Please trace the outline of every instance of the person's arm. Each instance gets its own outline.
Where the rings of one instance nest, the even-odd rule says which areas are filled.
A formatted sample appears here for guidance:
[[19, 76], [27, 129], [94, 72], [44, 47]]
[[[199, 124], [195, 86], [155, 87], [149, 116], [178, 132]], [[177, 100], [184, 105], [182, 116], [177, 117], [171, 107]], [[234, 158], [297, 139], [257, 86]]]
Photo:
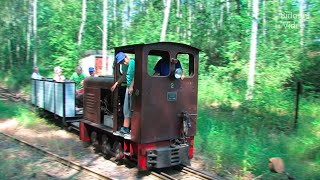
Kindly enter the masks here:
[[112, 93], [114, 90], [118, 85], [119, 84], [120, 84], [125, 80], [126, 76], [126, 72], [123, 72], [122, 76], [121, 76], [117, 82], [116, 81], [112, 87], [111, 88]]
[[128, 90], [128, 93], [131, 95], [133, 91], [134, 83], [134, 77], [132, 81], [132, 82]]

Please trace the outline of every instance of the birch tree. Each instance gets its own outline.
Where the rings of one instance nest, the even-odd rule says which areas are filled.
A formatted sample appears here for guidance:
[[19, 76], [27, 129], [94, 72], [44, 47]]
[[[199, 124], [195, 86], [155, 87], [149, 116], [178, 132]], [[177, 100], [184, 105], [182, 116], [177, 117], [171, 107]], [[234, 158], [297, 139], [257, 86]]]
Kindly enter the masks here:
[[223, 25], [224, 13], [224, 9], [225, 3], [224, 5], [224, 0], [221, 0], [220, 3], [220, 20], [219, 21], [220, 29], [222, 29]]
[[31, 0], [29, 0], [28, 18], [27, 25], [26, 43], [26, 57], [25, 61], [28, 65], [30, 57], [30, 47], [31, 41], [32, 25], [32, 20], [33, 12], [32, 14], [33, 9], [32, 7], [33, 1]]
[[37, 64], [37, 45], [38, 47], [37, 38], [37, 0], [33, 0], [33, 27], [34, 43], [33, 58], [33, 65], [36, 66]]
[[[178, 21], [181, 17], [180, 8], [180, 0], [176, 0], [177, 2], [176, 19], [177, 17]], [[180, 32], [180, 28], [179, 23], [176, 28], [176, 32], [179, 36]]]
[[191, 39], [192, 33], [192, 7], [191, 0], [189, 0], [188, 9], [188, 25], [187, 38], [190, 42]]
[[84, 28], [86, 21], [86, 11], [87, 7], [86, 3], [87, 4], [86, 0], [83, 0], [82, 3], [82, 19], [79, 32], [78, 39], [78, 49], [79, 51], [82, 43], [82, 37], [84, 29]]
[[304, 0], [299, 0], [299, 14], [300, 30], [300, 45], [302, 49], [304, 45], [304, 25], [305, 27], [304, 20], [304, 2], [305, 4]]
[[230, 4], [229, 0], [226, 0], [226, 4], [227, 14], [229, 14], [230, 10]]
[[103, 3], [103, 38], [102, 42], [103, 46], [103, 50], [101, 51], [103, 51], [102, 66], [102, 75], [106, 75], [106, 66], [107, 58], [106, 60], [107, 56], [107, 27], [108, 21], [107, 17], [108, 13], [108, 0], [104, 0]]
[[252, 22], [251, 41], [250, 53], [249, 72], [248, 76], [247, 85], [246, 100], [248, 101], [252, 100], [253, 96], [254, 84], [255, 66], [256, 62], [257, 41], [258, 26], [258, 22], [259, 4], [259, 0], [253, 0], [252, 5], [253, 5], [252, 10], [253, 8], [252, 15]]
[[[8, 29], [7, 32], [7, 45], [8, 55], [9, 67], [11, 68], [13, 63], [12, 52], [12, 46], [11, 48], [12, 44], [11, 42], [12, 36], [12, 15], [9, 11], [9, 15], [7, 23], [8, 27], [6, 28]], [[12, 11], [14, 10], [10, 8], [7, 9], [10, 9]]]
[[161, 34], [160, 40], [161, 42], [165, 41], [166, 37], [166, 32], [168, 24], [170, 11], [171, 1], [172, 0], [166, 0], [166, 3], [164, 11], [164, 15]]
[[263, 0], [263, 35], [265, 38], [266, 34], [266, 0]]

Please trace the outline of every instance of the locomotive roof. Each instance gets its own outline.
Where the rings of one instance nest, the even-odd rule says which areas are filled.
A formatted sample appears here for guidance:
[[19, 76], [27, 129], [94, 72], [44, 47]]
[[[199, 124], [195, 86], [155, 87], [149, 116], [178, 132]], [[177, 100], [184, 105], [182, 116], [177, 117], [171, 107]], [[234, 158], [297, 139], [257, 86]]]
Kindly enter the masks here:
[[192, 46], [180, 43], [172, 42], [156, 42], [158, 43], [140, 44], [136, 44], [124, 46], [115, 47], [115, 50], [120, 50], [127, 53], [133, 53], [133, 49], [138, 48], [139, 48], [152, 45], [153, 47], [153, 45], [166, 46], [170, 47], [171, 46], [179, 46], [192, 49], [198, 51], [200, 51], [201, 50]]

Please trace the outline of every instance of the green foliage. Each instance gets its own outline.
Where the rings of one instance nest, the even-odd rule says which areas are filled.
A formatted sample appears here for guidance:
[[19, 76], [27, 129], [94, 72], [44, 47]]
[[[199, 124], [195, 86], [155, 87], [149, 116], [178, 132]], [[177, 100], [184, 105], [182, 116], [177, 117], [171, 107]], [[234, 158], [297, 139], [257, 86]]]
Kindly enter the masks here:
[[19, 123], [26, 127], [31, 127], [35, 125], [40, 122], [44, 123], [43, 119], [40, 119], [35, 113], [31, 112], [29, 108], [25, 105], [21, 104], [14, 104], [9, 102], [5, 102], [0, 104], [0, 108], [1, 112], [0, 119], [3, 120], [10, 118], [14, 118], [18, 120]]
[[[245, 172], [253, 172], [256, 176], [264, 173], [267, 179], [278, 177], [267, 173], [265, 166], [267, 159], [272, 156], [282, 156], [288, 164], [288, 171], [299, 177], [317, 177], [318, 173], [314, 169], [319, 169], [318, 139], [319, 124], [318, 97], [320, 84], [319, 77], [320, 62], [319, 47], [320, 3], [314, 0], [306, 1], [304, 14], [306, 15], [303, 39], [304, 43], [301, 47], [299, 4], [294, 0], [282, 1], [266, 1], [266, 8], [260, 3], [254, 95], [252, 102], [245, 102], [247, 86], [248, 67], [250, 48], [252, 12], [252, 1], [231, 1], [228, 10], [225, 3], [218, 1], [191, 0], [189, 1], [172, 1], [166, 37], [166, 41], [170, 41], [189, 44], [201, 49], [199, 68], [199, 102], [200, 106], [198, 127], [197, 146], [207, 152], [208, 156], [215, 158], [215, 167], [222, 172], [231, 171], [234, 177], [243, 177]], [[52, 78], [54, 66], [62, 66], [66, 78], [70, 77], [83, 52], [91, 49], [102, 50], [102, 21], [103, 5], [102, 0], [87, 1], [87, 20], [84, 28], [82, 46], [77, 46], [81, 17], [82, 3], [78, 0], [38, 0], [38, 64], [42, 75]], [[35, 43], [31, 38], [31, 49], [28, 60], [26, 42], [28, 26], [29, 0], [4, 0], [0, 9], [0, 65], [2, 82], [16, 90], [22, 89], [29, 91], [29, 80], [32, 68], [33, 50]], [[108, 49], [118, 46], [130, 44], [159, 42], [164, 14], [163, 0], [143, 1], [116, 0], [108, 3]], [[301, 121], [296, 132], [291, 131], [296, 87], [297, 81], [303, 81], [304, 97], [300, 111]], [[151, 58], [147, 68], [152, 75], [157, 58]], [[27, 113], [11, 108], [7, 117]], [[178, 57], [181, 62], [186, 73], [188, 61], [185, 57]], [[34, 116], [26, 114], [31, 118], [25, 124], [29, 123]], [[5, 106], [0, 103], [0, 110]], [[210, 146], [208, 140], [215, 144]], [[264, 11], [266, 24], [264, 26]]]
[[5, 102], [1, 102], [0, 105], [0, 110], [2, 113], [0, 114], [0, 118], [1, 120], [14, 117], [15, 116], [17, 112], [17, 108], [13, 106], [9, 106], [12, 105]]
[[[263, 178], [267, 179], [273, 176], [268, 172], [267, 165], [268, 159], [272, 157], [282, 157], [285, 162], [287, 171], [292, 175], [298, 179], [304, 179], [306, 176], [309, 179], [314, 179], [320, 175], [317, 170], [320, 166], [319, 155], [319, 149], [320, 147], [318, 143], [320, 139], [319, 132], [319, 125], [320, 119], [318, 118], [320, 114], [319, 110], [314, 111], [317, 105], [304, 100], [302, 103], [303, 114], [299, 117], [299, 127], [296, 132], [288, 129], [292, 127], [293, 117], [291, 114], [287, 115], [274, 114], [266, 112], [265, 113], [250, 111], [235, 110], [232, 112], [221, 111], [206, 107], [200, 106], [198, 122], [198, 132], [196, 138], [196, 146], [201, 149], [206, 154], [214, 159], [215, 165], [215, 169], [223, 175], [227, 175], [224, 170], [228, 169], [234, 176], [238, 172], [244, 172], [238, 176], [244, 176], [245, 172], [250, 172], [256, 175], [264, 174]], [[312, 111], [312, 113], [307, 115], [308, 111]], [[278, 128], [282, 126], [287, 129]]]

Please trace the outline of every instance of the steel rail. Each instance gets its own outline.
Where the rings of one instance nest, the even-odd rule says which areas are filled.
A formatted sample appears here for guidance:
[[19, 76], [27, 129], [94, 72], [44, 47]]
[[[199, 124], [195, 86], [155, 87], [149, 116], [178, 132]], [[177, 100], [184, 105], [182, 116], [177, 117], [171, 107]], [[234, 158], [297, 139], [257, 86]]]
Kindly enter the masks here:
[[156, 171], [151, 171], [151, 174], [165, 180], [179, 180], [163, 172], [159, 171], [160, 172]]
[[86, 173], [99, 179], [107, 179], [114, 180], [114, 178], [111, 178], [94, 171], [91, 169], [87, 167], [83, 166], [79, 163], [72, 161], [66, 159], [50, 152], [35, 146], [23, 140], [21, 140], [17, 138], [2, 132], [0, 132], [2, 134], [5, 136], [10, 138], [20, 143], [22, 143], [30, 147], [42, 152], [51, 157], [55, 159], [54, 160], [63, 164], [76, 170], [85, 172]]
[[187, 172], [193, 174], [194, 174], [204, 179], [213, 180], [218, 180], [218, 178], [208, 175], [198, 170], [196, 170], [192, 168], [185, 165], [178, 165], [181, 167], [181, 171], [183, 172]]

